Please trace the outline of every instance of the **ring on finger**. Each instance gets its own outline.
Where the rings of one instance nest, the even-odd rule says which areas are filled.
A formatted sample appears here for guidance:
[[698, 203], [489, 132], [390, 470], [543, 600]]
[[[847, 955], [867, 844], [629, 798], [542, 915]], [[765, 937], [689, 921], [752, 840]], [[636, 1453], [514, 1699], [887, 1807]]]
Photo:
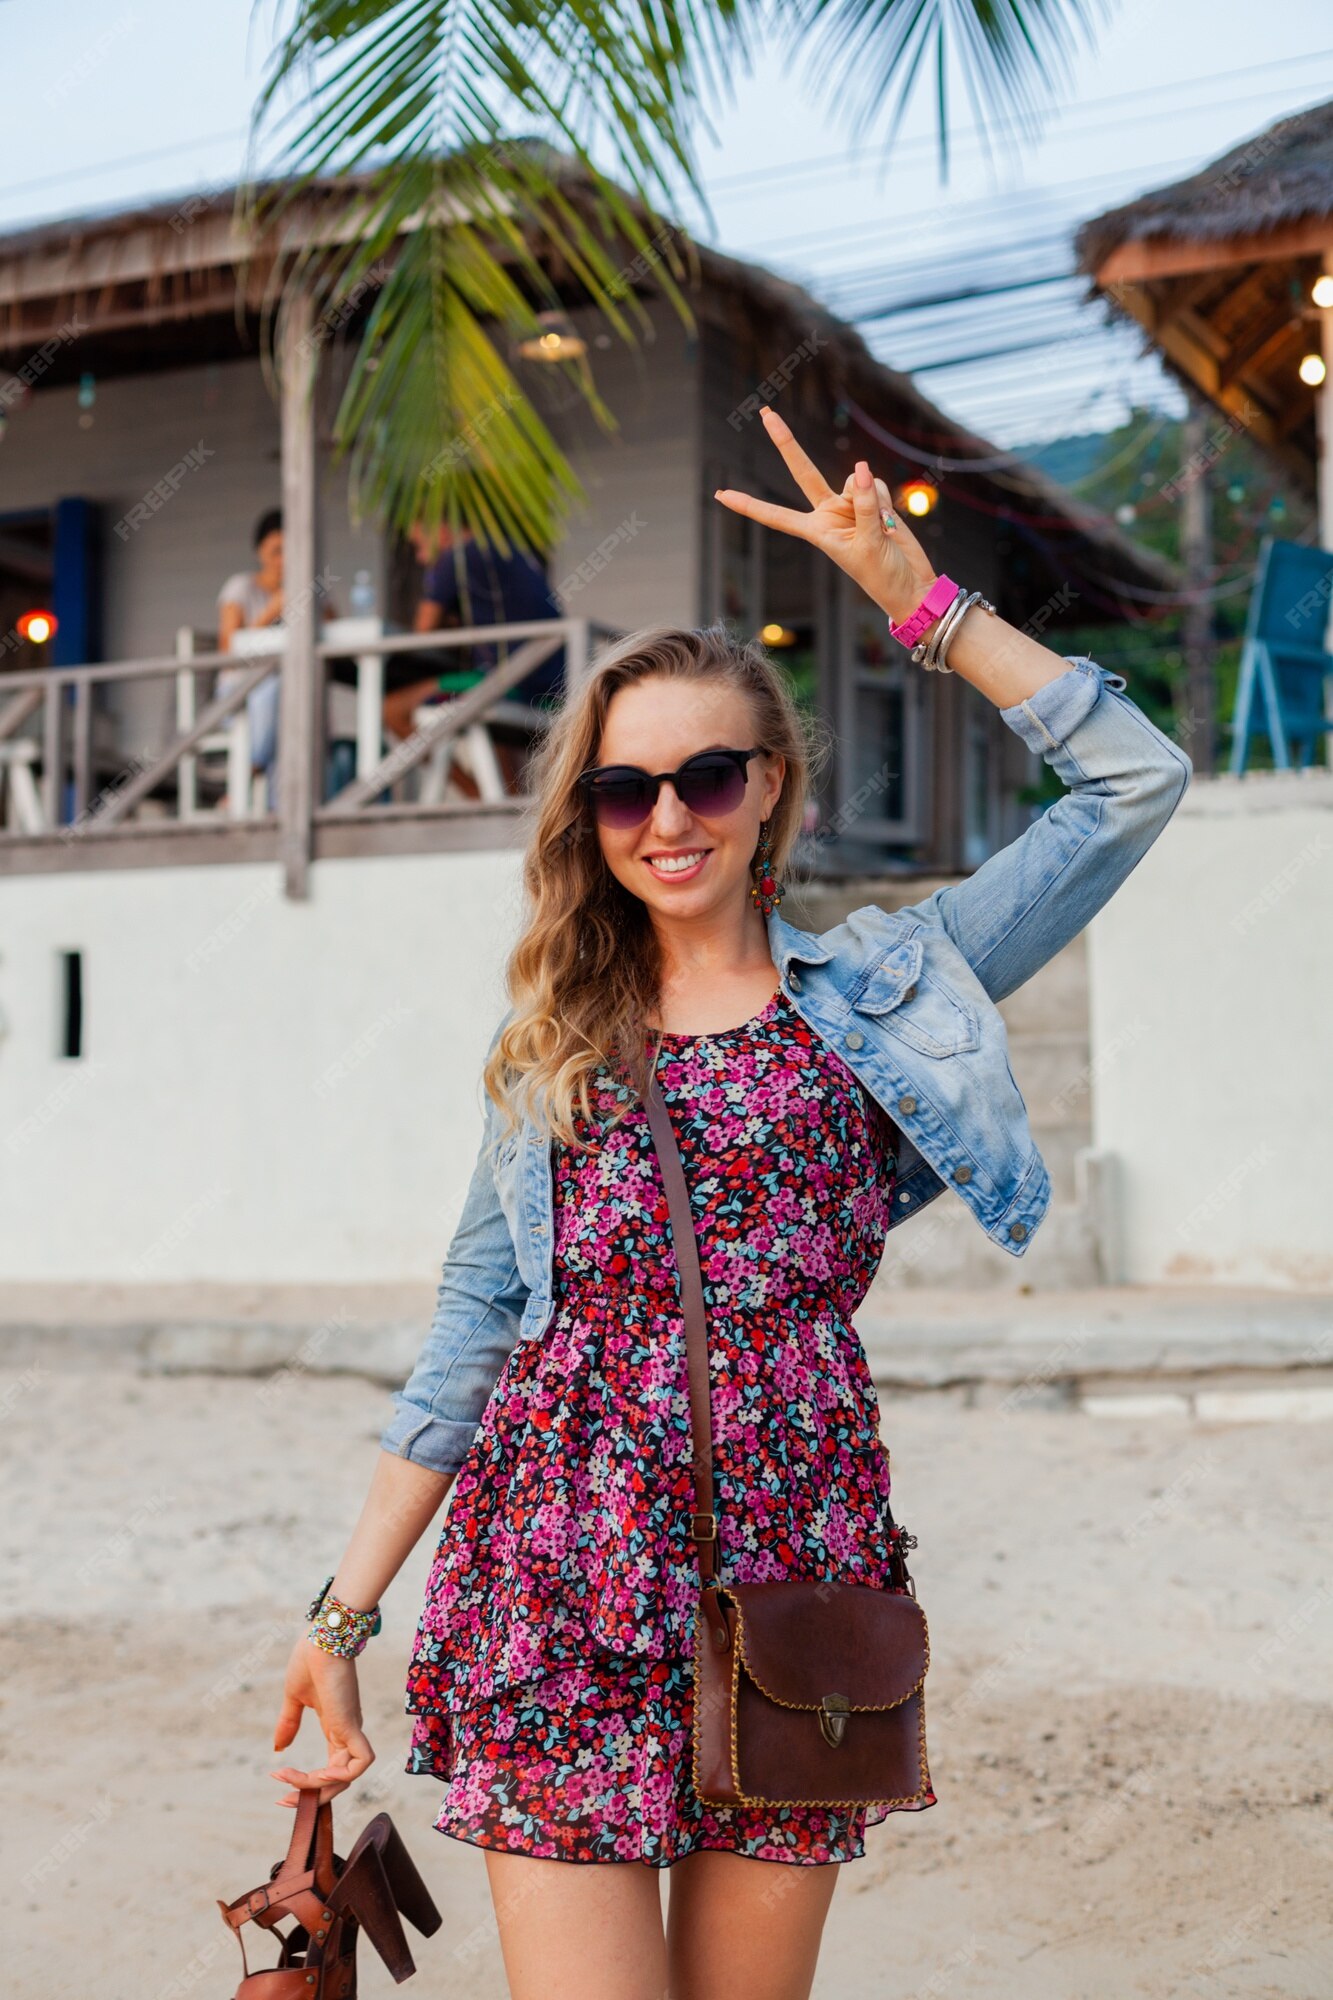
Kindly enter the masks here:
[[885, 531], [887, 532], [895, 526], [895, 516], [890, 512], [886, 510], [881, 512], [881, 520]]

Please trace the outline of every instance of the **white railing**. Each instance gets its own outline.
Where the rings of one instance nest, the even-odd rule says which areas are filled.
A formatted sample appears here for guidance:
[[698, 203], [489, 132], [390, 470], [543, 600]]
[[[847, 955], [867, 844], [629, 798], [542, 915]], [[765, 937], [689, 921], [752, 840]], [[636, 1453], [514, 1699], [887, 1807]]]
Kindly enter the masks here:
[[[195, 651], [194, 635], [183, 629], [173, 657], [29, 670], [0, 677], [0, 867], [23, 868], [41, 848], [44, 865], [80, 865], [80, 852], [133, 836], [137, 843], [161, 836], [160, 860], [186, 859], [182, 830], [219, 835], [285, 827], [280, 788], [275, 811], [253, 783], [254, 751], [275, 774], [291, 729], [284, 719], [286, 635], [280, 629], [238, 633], [231, 652]], [[315, 645], [320, 719], [314, 730], [297, 729], [297, 739], [316, 745], [316, 769], [325, 771], [329, 740], [353, 731], [354, 773], [335, 795], [311, 802], [312, 826], [346, 826], [414, 816], [443, 817], [482, 810], [517, 811], [523, 799], [507, 790], [492, 739], [507, 728], [530, 740], [546, 725], [550, 711], [504, 698], [563, 646], [566, 688], [578, 683], [595, 644], [612, 635], [612, 628], [568, 618], [409, 634], [391, 633], [376, 619], [329, 620]], [[472, 689], [415, 709], [411, 736], [385, 750], [382, 719], [385, 659], [480, 646], [497, 648], [500, 660]], [[140, 758], [94, 751], [93, 696], [98, 685], [163, 680], [175, 681], [175, 730], [159, 751]], [[329, 681], [325, 666], [332, 658], [354, 662], [354, 688]], [[217, 675], [227, 684], [201, 696], [200, 681]], [[467, 795], [457, 781], [464, 764], [476, 796]]]

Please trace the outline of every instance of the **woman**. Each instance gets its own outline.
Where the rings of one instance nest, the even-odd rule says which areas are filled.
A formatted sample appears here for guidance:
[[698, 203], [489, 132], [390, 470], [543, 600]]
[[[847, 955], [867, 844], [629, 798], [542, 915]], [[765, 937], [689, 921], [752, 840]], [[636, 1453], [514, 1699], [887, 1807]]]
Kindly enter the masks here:
[[[241, 630], [265, 630], [281, 623], [283, 616], [283, 535], [281, 510], [271, 509], [260, 516], [253, 533], [255, 569], [234, 572], [221, 587], [217, 601], [218, 651], [229, 654], [235, 634]], [[276, 670], [252, 689], [247, 698], [252, 772], [266, 772], [266, 808], [272, 811], [276, 804], [276, 759], [280, 674]], [[219, 669], [215, 688], [219, 695], [228, 692], [244, 674], [245, 669]]]
[[[277, 1770], [281, 1783], [333, 1796], [369, 1766], [354, 1664], [379, 1596], [454, 1485], [417, 1633], [407, 1699], [416, 1719], [408, 1767], [446, 1781], [438, 1829], [484, 1847], [511, 1993], [527, 2000], [805, 2000], [839, 1863], [860, 1856], [871, 1811], [705, 1809], [689, 1781], [691, 1611], [697, 1593], [685, 1362], [670, 1239], [640, 1092], [652, 1061], [684, 1157], [707, 1292], [721, 1573], [735, 1582], [798, 1575], [883, 1581], [888, 1473], [865, 1356], [850, 1323], [892, 1228], [951, 1185], [994, 1241], [1021, 1255], [1050, 1198], [993, 1006], [1082, 928], [1160, 833], [1188, 782], [1191, 764], [1089, 660], [1069, 663], [975, 604], [955, 626], [948, 665], [983, 692], [1074, 789], [977, 874], [900, 913], [863, 909], [819, 939], [776, 916], [777, 883], [802, 821], [808, 744], [783, 679], [759, 652], [716, 632], [639, 634], [594, 668], [553, 725], [537, 766], [536, 826], [526, 861], [527, 924], [509, 963], [510, 1006], [486, 1060], [486, 1135], [445, 1268], [433, 1328], [389, 1424], [366, 1506], [331, 1585], [346, 1642], [315, 1627], [294, 1646], [274, 1747], [291, 1743], [305, 1706], [316, 1710], [330, 1753], [320, 1771]], [[726, 491], [722, 504], [823, 549], [900, 626], [936, 582], [928, 557], [862, 463], [837, 495], [771, 411], [764, 422], [811, 508], [787, 511]], [[673, 1868], [665, 1929], [657, 1871]]]

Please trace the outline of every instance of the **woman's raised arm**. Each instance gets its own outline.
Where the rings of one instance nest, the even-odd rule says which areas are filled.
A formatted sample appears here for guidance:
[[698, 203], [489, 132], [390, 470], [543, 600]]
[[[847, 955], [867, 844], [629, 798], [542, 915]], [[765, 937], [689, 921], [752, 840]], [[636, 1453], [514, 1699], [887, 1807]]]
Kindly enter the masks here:
[[[812, 544], [843, 569], [895, 624], [913, 611], [937, 576], [924, 549], [902, 516], [894, 512], [888, 528], [883, 517], [891, 505], [887, 489], [873, 478], [867, 463], [860, 460], [840, 493], [833, 490], [775, 411], [763, 411], [764, 426], [810, 506], [809, 511], [781, 507], [730, 489], [718, 490], [714, 497], [730, 510]], [[949, 645], [949, 667], [1001, 708], [1017, 704], [1066, 670], [1064, 658], [998, 616], [975, 608], [964, 617]], [[927, 639], [935, 627], [932, 622], [919, 636]]]
[[[1054, 769], [1070, 790], [1032, 825], [971, 874], [898, 913], [942, 927], [995, 1001], [1019, 987], [1087, 924], [1137, 864], [1171, 817], [1193, 773], [1191, 759], [1123, 693], [1124, 681], [1090, 660], [1063, 657], [996, 615], [972, 608], [958, 625], [949, 647], [949, 666], [1000, 708], [1002, 720]], [[823, 550], [896, 624], [911, 614], [936, 576], [924, 549], [901, 517], [885, 526], [888, 493], [861, 461], [841, 494], [834, 493], [775, 412], [764, 412], [765, 427], [811, 507], [809, 512], [779, 507], [727, 489], [715, 495], [722, 505]]]

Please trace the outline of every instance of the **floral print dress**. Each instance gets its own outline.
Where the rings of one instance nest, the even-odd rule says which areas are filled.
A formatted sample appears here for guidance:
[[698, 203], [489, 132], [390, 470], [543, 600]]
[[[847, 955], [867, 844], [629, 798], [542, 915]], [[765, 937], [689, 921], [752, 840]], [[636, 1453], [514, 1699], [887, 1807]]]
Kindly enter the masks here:
[[[704, 1805], [691, 1786], [693, 1616], [700, 1588], [697, 1553], [687, 1531], [693, 1502], [687, 1356], [665, 1192], [643, 1105], [607, 1078], [590, 1089], [591, 1116], [577, 1126], [590, 1151], [557, 1144], [554, 1158], [555, 1312], [543, 1336], [518, 1344], [503, 1367], [453, 1491], [431, 1570], [408, 1678], [406, 1708], [416, 1717], [406, 1769], [447, 1781], [437, 1830], [485, 1847], [577, 1862], [635, 1860], [664, 1868], [696, 1849], [721, 1848], [768, 1860], [813, 1865], [861, 1856], [865, 1826], [900, 1808], [729, 1808]], [[836, 1053], [778, 992], [752, 1021], [715, 1035], [664, 1035], [656, 1073], [685, 1164], [708, 1311], [716, 1502], [722, 1582], [837, 1577], [886, 1587], [888, 1469], [866, 1357], [851, 1322], [880, 1262], [894, 1182], [893, 1126]]]

